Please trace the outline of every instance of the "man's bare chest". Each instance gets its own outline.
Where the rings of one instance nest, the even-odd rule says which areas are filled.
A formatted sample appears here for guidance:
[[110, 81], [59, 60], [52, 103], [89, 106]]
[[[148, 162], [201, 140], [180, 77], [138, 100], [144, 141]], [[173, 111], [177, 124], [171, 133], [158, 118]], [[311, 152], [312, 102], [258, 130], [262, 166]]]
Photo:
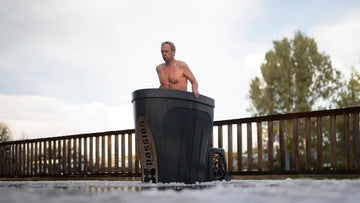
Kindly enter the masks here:
[[186, 79], [182, 70], [180, 69], [182, 68], [173, 67], [169, 68], [169, 67], [162, 69], [160, 76], [161, 79], [164, 80], [169, 83], [177, 83], [183, 81], [181, 80], [186, 80]]

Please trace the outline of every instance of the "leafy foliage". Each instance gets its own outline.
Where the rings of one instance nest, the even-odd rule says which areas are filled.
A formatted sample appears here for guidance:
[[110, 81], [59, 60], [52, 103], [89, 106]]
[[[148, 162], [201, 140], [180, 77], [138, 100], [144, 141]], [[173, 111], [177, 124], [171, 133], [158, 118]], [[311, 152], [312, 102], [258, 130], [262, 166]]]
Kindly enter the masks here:
[[273, 41], [274, 49], [266, 53], [265, 57], [265, 61], [261, 66], [261, 71], [263, 79], [256, 77], [251, 81], [249, 95], [252, 102], [252, 106], [250, 110], [256, 115], [264, 115], [280, 113], [311, 111], [315, 103], [321, 99], [330, 99], [339, 86], [339, 79], [341, 76], [340, 72], [336, 70], [332, 67], [331, 61], [329, 56], [318, 52], [317, 45], [314, 39], [306, 36], [299, 31], [294, 34], [294, 39], [290, 40], [286, 38], [279, 41]]
[[2, 142], [6, 142], [11, 140], [12, 138], [12, 133], [10, 129], [6, 124], [2, 123], [0, 123], [0, 143]]
[[349, 81], [345, 82], [341, 89], [340, 90], [337, 97], [333, 99], [334, 104], [335, 102], [336, 108], [340, 108], [353, 106], [360, 105], [360, 72], [357, 72], [354, 67], [353, 69], [352, 67], [352, 72]]

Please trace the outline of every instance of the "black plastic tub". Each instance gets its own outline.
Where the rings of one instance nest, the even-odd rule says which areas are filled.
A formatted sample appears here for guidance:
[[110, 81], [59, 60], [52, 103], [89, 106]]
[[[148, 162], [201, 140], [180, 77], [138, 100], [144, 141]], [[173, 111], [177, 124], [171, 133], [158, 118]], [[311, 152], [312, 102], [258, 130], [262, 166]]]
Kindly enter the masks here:
[[143, 89], [132, 92], [132, 100], [134, 111], [135, 126], [137, 147], [140, 158], [143, 182], [161, 182], [165, 183], [172, 182], [178, 182], [191, 183], [207, 181], [208, 159], [208, 153], [213, 125], [213, 118], [214, 100], [201, 94], [198, 99], [194, 97], [193, 93], [184, 91], [163, 89]]

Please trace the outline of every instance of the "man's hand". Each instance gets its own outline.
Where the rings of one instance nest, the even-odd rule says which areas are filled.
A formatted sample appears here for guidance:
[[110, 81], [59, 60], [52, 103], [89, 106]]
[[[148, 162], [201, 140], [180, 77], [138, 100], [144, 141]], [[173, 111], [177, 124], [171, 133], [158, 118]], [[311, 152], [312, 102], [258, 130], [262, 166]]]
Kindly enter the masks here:
[[197, 90], [193, 90], [193, 93], [196, 98], [200, 97], [199, 96], [199, 91]]

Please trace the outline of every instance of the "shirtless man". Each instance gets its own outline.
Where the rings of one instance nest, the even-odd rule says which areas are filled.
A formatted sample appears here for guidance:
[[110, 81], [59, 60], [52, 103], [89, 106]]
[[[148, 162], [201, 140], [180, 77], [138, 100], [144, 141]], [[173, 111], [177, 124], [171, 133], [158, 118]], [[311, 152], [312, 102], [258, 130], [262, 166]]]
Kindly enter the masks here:
[[192, 92], [197, 99], [199, 97], [198, 84], [193, 74], [186, 63], [178, 60], [174, 59], [176, 49], [173, 43], [166, 41], [161, 44], [161, 51], [163, 59], [165, 63], [158, 65], [156, 68], [160, 83], [160, 88], [169, 89], [174, 89], [178, 90], [187, 91], [187, 80], [189, 80], [192, 85]]

